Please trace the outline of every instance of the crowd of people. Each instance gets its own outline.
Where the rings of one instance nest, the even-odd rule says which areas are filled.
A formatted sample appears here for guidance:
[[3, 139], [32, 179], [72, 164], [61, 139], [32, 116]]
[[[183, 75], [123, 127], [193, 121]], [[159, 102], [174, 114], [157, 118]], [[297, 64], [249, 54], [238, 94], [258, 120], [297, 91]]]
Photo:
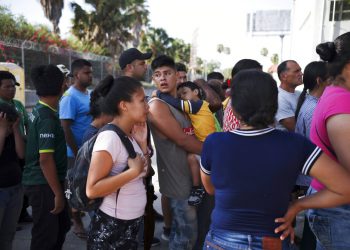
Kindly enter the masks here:
[[[89, 61], [82, 59], [74, 60], [69, 71], [65, 65], [40, 65], [33, 67], [30, 74], [39, 100], [28, 115], [20, 102], [14, 99], [17, 83], [16, 78], [9, 72], [0, 70], [0, 249], [11, 249], [21, 211], [31, 206], [33, 224], [30, 249], [62, 249], [67, 233], [71, 228], [76, 236], [87, 240], [87, 250], [137, 249], [141, 242], [146, 250], [159, 240], [153, 236], [155, 211], [152, 206], [154, 198], [151, 158], [155, 151], [164, 223], [162, 239], [168, 241], [170, 250], [193, 249], [253, 249], [282, 250], [299, 248], [309, 250], [350, 250], [350, 155], [347, 151], [350, 147], [350, 31], [329, 42], [318, 45], [316, 51], [322, 60], [309, 63], [303, 70], [295, 60], [287, 60], [279, 64], [277, 70], [279, 84], [270, 74], [262, 72], [262, 65], [254, 59], [242, 59], [234, 65], [230, 80], [225, 81], [222, 74], [213, 71], [206, 79], [187, 80], [186, 66], [163, 54], [151, 61], [152, 79], [157, 89], [148, 98], [141, 83], [147, 70], [147, 60], [151, 59], [153, 53], [143, 53], [135, 48], [127, 49], [118, 57], [122, 76], [107, 76], [91, 91], [94, 69]], [[102, 198], [101, 206], [89, 213], [91, 220], [87, 230], [81, 219], [82, 211], [68, 205], [64, 187], [67, 169], [74, 168], [79, 148], [97, 133], [86, 183], [86, 196], [90, 199]], [[103, 128], [109, 125], [115, 126], [125, 133], [137, 156], [131, 159], [118, 133]], [[294, 232], [296, 215], [306, 209], [303, 233], [297, 238]], [[302, 93], [295, 89], [304, 83]]]

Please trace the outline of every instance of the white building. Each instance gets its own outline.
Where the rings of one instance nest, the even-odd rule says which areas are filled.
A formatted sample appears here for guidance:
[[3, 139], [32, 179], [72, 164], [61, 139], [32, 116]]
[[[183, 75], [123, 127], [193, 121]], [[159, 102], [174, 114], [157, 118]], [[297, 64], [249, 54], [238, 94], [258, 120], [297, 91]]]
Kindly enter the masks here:
[[344, 0], [310, 0], [306, 1], [300, 0], [294, 0], [292, 12], [292, 27], [291, 36], [290, 57], [298, 61], [301, 67], [305, 67], [310, 61], [320, 60], [315, 49], [317, 45], [323, 42], [332, 41], [338, 36], [346, 32], [350, 31], [350, 1]]

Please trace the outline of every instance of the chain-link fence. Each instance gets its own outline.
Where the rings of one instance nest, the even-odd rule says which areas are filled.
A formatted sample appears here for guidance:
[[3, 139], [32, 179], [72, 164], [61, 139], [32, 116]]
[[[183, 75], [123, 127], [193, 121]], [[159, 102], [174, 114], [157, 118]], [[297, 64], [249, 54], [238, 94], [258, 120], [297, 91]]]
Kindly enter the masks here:
[[76, 59], [80, 58], [88, 60], [92, 64], [93, 72], [93, 83], [96, 84], [109, 74], [115, 75], [115, 61], [111, 57], [96, 55], [97, 54], [77, 52], [73, 50], [65, 49], [54, 46], [47, 46], [27, 40], [14, 39], [0, 36], [0, 62], [11, 62], [20, 66], [24, 69], [25, 77], [25, 97], [26, 95], [25, 102], [26, 106], [31, 106], [37, 99], [35, 93], [33, 84], [30, 78], [30, 74], [32, 67], [42, 64], [64, 64], [68, 68], [70, 68], [72, 62]]

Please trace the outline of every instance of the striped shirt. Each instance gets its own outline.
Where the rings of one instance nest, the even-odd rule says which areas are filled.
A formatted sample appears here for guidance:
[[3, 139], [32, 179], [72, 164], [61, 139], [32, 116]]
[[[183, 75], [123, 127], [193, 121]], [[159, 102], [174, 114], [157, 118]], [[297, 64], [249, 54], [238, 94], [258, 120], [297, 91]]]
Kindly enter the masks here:
[[[307, 94], [303, 103], [301, 107], [296, 121], [295, 132], [304, 136], [308, 138], [310, 138], [310, 131], [313, 114], [317, 104], [318, 100], [319, 99], [315, 97], [308, 94]], [[309, 186], [312, 180], [312, 178], [311, 177], [300, 174], [296, 182], [297, 185], [304, 186]]]

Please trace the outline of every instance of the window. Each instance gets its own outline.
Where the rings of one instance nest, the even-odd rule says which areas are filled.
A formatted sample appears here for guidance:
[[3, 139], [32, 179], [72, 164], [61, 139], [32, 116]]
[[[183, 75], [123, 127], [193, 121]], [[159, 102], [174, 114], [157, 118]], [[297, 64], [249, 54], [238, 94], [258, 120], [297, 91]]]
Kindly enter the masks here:
[[334, 17], [334, 21], [350, 20], [350, 1], [348, 0], [340, 0], [336, 1], [330, 1], [330, 10], [329, 21], [333, 21], [333, 17], [334, 3], [335, 5], [335, 10]]

